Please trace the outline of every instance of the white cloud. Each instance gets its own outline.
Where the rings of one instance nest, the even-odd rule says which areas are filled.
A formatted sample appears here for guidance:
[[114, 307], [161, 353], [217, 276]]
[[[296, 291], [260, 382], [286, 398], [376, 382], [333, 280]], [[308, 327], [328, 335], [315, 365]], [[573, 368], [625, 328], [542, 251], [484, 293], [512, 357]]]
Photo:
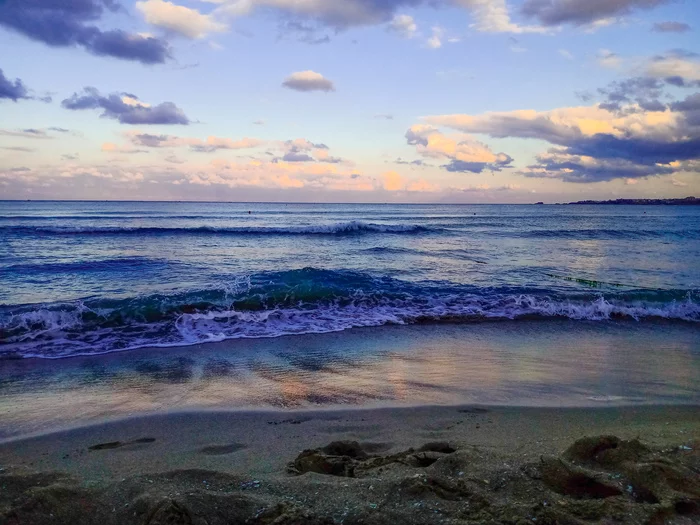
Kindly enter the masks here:
[[308, 92], [313, 91], [322, 91], [326, 92], [335, 91], [335, 87], [332, 81], [325, 78], [322, 74], [309, 70], [305, 71], [293, 73], [286, 78], [282, 85], [285, 87], [298, 91]]
[[644, 68], [644, 73], [648, 76], [659, 78], [671, 78], [675, 77], [680, 78], [686, 81], [700, 81], [700, 61], [697, 55], [690, 53], [683, 53], [674, 52], [664, 55], [658, 56], [649, 61]]
[[431, 49], [437, 49], [442, 47], [442, 42], [441, 37], [442, 39], [443, 32], [442, 28], [438, 27], [432, 27], [432, 36], [426, 40], [426, 46]]
[[222, 32], [227, 30], [227, 26], [217, 21], [210, 15], [205, 15], [196, 10], [182, 6], [163, 0], [145, 0], [136, 3], [136, 7], [143, 15], [145, 20], [150, 24], [181, 36], [192, 39], [198, 39], [214, 32]]
[[597, 54], [597, 60], [598, 64], [606, 68], [615, 69], [620, 67], [622, 63], [622, 59], [615, 53], [607, 49], [600, 49]]
[[476, 22], [473, 27], [479, 31], [494, 33], [545, 33], [550, 30], [539, 26], [522, 26], [512, 22], [508, 8], [505, 0], [454, 0], [457, 5], [464, 7], [470, 10], [475, 18]]
[[399, 34], [405, 38], [413, 38], [416, 34], [418, 28], [413, 17], [409, 15], [401, 14], [403, 15], [395, 15], [389, 25], [389, 29]]
[[574, 55], [569, 51], [565, 49], [559, 49], [558, 52], [561, 56], [569, 60], [573, 60], [574, 59]]
[[688, 184], [679, 180], [675, 178], [671, 178], [671, 184], [674, 186], [680, 187], [684, 187], [688, 186]]

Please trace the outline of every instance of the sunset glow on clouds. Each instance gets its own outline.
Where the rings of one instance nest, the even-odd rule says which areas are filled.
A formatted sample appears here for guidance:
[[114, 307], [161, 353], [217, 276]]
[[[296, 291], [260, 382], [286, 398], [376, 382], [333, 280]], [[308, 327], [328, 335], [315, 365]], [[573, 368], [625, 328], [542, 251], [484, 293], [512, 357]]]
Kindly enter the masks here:
[[5, 0], [0, 3], [0, 48], [13, 51], [0, 56], [0, 198], [156, 199], [390, 202], [531, 202], [626, 197], [681, 197], [700, 194], [700, 59], [697, 36], [700, 6], [694, 2], [623, 0], [592, 2], [581, 0], [159, 0]]

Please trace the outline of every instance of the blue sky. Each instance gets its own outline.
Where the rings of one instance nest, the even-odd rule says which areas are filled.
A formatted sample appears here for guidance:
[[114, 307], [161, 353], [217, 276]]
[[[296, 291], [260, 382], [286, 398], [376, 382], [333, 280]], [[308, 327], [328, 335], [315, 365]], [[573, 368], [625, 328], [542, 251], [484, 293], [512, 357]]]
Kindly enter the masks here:
[[391, 202], [556, 202], [587, 198], [644, 197], [681, 197], [700, 193], [700, 45], [700, 4], [694, 1], [650, 0], [227, 0], [64, 0], [0, 0], [0, 50], [0, 99], [0, 197], [9, 198], [154, 199]]

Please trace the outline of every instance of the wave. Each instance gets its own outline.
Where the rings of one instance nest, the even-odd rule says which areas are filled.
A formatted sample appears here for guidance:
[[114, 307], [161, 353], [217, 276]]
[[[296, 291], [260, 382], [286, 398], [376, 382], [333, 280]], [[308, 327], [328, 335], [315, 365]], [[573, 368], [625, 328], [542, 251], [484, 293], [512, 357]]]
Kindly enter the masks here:
[[686, 322], [700, 322], [700, 306], [692, 292], [681, 290], [661, 291], [633, 290], [625, 293], [563, 295], [544, 289], [511, 287], [487, 288], [438, 282], [409, 282], [352, 271], [333, 271], [307, 268], [282, 272], [268, 272], [235, 278], [217, 287], [169, 294], [155, 294], [124, 299], [91, 298], [73, 302], [0, 307], [0, 356], [55, 358], [106, 353], [145, 347], [183, 346], [229, 339], [274, 337], [286, 335], [334, 332], [354, 328], [398, 324], [447, 322], [464, 323], [494, 320], [561, 318], [592, 321], [665, 319]]
[[221, 235], [345, 235], [368, 233], [380, 233], [403, 234], [430, 232], [435, 232], [440, 230], [419, 225], [386, 224], [368, 223], [357, 221], [344, 222], [323, 225], [276, 227], [255, 226], [243, 227], [219, 227], [209, 226], [187, 227], [42, 227], [2, 227], [2, 229], [20, 233], [36, 233], [62, 235], [194, 235], [200, 234]]
[[515, 231], [511, 233], [505, 233], [506, 236], [512, 235], [521, 238], [558, 238], [592, 240], [614, 240], [618, 239], [643, 240], [651, 238], [668, 238], [691, 239], [700, 239], [700, 230], [696, 229], [680, 230], [670, 230], [666, 231], [658, 230], [649, 230], [599, 229], [549, 229], [545, 230]]
[[88, 260], [73, 262], [59, 262], [28, 264], [16, 264], [0, 268], [4, 272], [10, 272], [25, 275], [31, 273], [48, 273], [46, 274], [81, 272], [105, 272], [138, 270], [158, 266], [173, 265], [164, 259], [157, 259], [146, 257], [118, 257], [98, 260]]

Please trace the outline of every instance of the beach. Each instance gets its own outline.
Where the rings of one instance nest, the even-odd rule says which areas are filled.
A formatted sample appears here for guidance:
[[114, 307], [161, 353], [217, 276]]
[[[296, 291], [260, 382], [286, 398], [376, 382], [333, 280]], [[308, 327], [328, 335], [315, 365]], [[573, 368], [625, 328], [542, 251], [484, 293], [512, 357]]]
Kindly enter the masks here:
[[54, 202], [7, 204], [0, 219], [0, 266], [5, 284], [0, 290], [0, 524], [249, 524], [253, 525], [332, 524], [691, 524], [700, 521], [700, 367], [697, 290], [698, 212], [684, 207], [426, 206]]
[[461, 406], [422, 407], [340, 411], [190, 412], [139, 417], [0, 443], [0, 523], [211, 523], [329, 523], [641, 523], [696, 523], [700, 516], [700, 411], [697, 406], [664, 406], [589, 408], [544, 408]]

